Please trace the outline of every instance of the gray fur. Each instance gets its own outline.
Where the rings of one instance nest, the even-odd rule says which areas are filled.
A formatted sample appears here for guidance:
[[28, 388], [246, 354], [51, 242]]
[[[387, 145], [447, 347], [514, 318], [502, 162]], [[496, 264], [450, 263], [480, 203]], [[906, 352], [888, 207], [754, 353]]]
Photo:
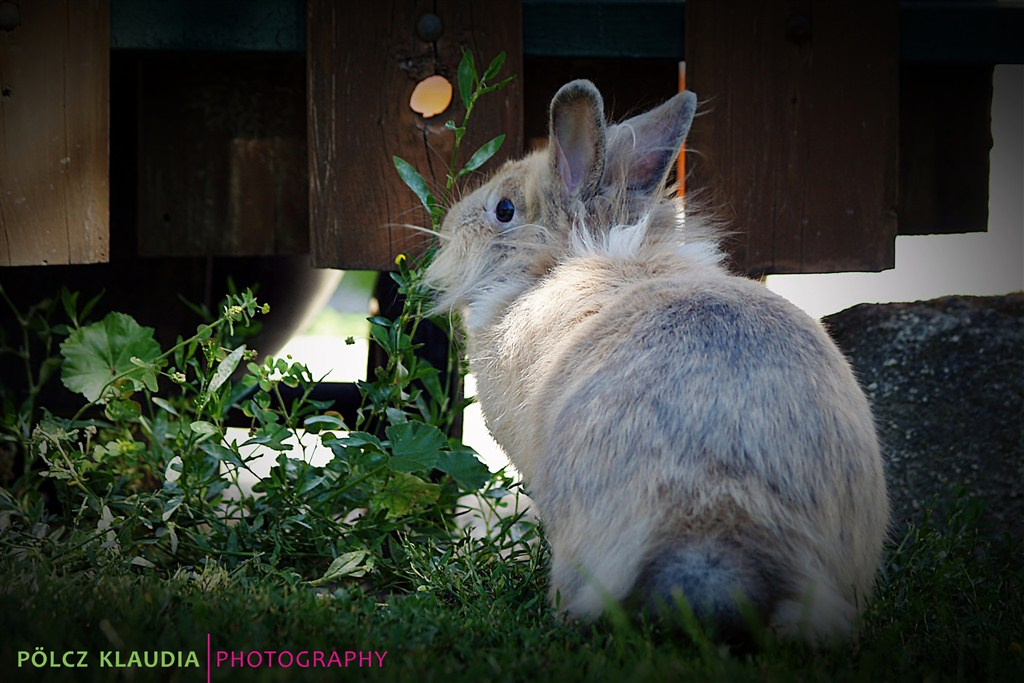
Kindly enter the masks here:
[[[818, 323], [758, 283], [726, 273], [713, 228], [692, 214], [682, 223], [677, 200], [664, 192], [665, 178], [694, 115], [695, 96], [684, 92], [654, 110], [615, 126], [604, 126], [601, 96], [589, 81], [566, 85], [552, 101], [550, 147], [507, 166], [450, 210], [442, 229], [442, 245], [427, 276], [442, 291], [439, 305], [466, 308], [471, 364], [488, 427], [522, 474], [543, 519], [552, 551], [551, 586], [563, 609], [577, 617], [594, 617], [611, 601], [667, 602], [680, 593], [706, 622], [729, 628], [739, 622], [735, 600], [748, 601], [776, 631], [814, 641], [849, 634], [872, 588], [889, 515], [880, 455], [869, 407], [844, 358]], [[515, 202], [515, 219], [498, 222], [493, 207], [503, 196]]]

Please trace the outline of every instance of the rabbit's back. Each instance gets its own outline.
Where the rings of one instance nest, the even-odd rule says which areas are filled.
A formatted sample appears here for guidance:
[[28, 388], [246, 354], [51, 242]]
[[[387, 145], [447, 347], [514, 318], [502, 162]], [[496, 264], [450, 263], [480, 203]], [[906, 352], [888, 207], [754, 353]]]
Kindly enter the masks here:
[[[746, 593], [762, 592], [766, 619], [774, 606], [789, 598], [797, 600], [811, 587], [797, 577], [805, 566], [828, 578], [827, 591], [850, 605], [869, 594], [888, 509], [871, 412], [845, 360], [817, 322], [755, 282], [727, 275], [721, 269], [683, 260], [625, 261], [582, 257], [568, 261], [513, 304], [487, 344], [496, 344], [500, 368], [518, 376], [502, 378], [489, 390], [507, 395], [495, 432], [523, 471], [560, 553], [552, 578], [566, 608], [587, 615], [601, 610], [604, 592], [620, 600], [637, 591], [665, 592], [658, 586], [685, 583], [687, 546], [698, 542], [700, 562], [723, 564], [733, 557], [752, 563], [733, 572], [750, 577]], [[724, 559], [708, 552], [713, 546], [724, 550]], [[518, 401], [509, 403], [507, 392], [519, 391]]]

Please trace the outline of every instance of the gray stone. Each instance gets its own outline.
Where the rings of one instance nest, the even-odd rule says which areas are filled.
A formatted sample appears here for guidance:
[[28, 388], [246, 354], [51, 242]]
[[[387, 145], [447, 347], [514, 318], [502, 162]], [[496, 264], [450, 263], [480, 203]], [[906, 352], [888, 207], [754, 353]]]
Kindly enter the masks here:
[[910, 521], [919, 521], [926, 503], [953, 498], [959, 489], [985, 503], [983, 516], [996, 532], [1007, 531], [1019, 539], [1024, 533], [1024, 292], [996, 297], [951, 296], [917, 303], [862, 304], [822, 319], [838, 344], [847, 355], [872, 404], [887, 463], [887, 472], [894, 513], [893, 536], [898, 539]]

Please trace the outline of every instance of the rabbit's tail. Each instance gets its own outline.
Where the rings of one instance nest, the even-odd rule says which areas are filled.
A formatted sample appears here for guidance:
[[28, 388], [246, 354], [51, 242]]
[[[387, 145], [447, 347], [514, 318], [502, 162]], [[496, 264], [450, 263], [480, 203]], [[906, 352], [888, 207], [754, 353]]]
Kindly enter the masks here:
[[681, 599], [704, 626], [724, 640], [747, 640], [754, 629], [769, 623], [777, 603], [792, 595], [786, 570], [779, 560], [768, 555], [763, 550], [729, 538], [715, 537], [686, 540], [666, 548], [649, 563], [638, 585], [639, 590], [636, 596], [641, 602], [643, 611], [658, 615], [668, 615], [677, 622]]

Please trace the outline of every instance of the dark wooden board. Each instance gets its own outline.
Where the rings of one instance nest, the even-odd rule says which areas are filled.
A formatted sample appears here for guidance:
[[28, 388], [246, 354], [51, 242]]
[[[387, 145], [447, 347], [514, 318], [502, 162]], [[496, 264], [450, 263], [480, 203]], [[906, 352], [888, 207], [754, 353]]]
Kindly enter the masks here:
[[40, 0], [20, 3], [21, 24], [12, 31], [0, 31], [0, 245], [0, 265], [37, 265], [105, 262], [109, 256], [108, 128], [109, 124], [109, 3], [105, 0]]
[[[403, 184], [393, 166], [392, 155], [401, 156], [421, 172], [433, 188], [442, 188], [452, 148], [452, 133], [444, 128], [445, 120], [462, 118], [457, 90], [450, 110], [426, 120], [407, 106], [413, 88], [422, 79], [438, 72], [456, 84], [456, 71], [463, 46], [472, 51], [481, 69], [502, 50], [508, 54], [504, 73], [522, 76], [520, 7], [518, 2], [482, 3], [465, 0], [387, 0], [371, 3], [338, 3], [327, 0], [310, 0], [308, 7], [309, 148], [311, 257], [315, 266], [354, 269], [392, 270], [397, 254], [422, 250], [427, 238], [402, 224], [430, 225], [417, 199]], [[508, 136], [498, 156], [480, 171], [485, 174], [504, 158], [522, 153], [522, 85], [518, 79], [505, 89], [484, 97], [474, 111], [470, 131], [463, 142], [464, 158], [499, 133]], [[441, 37], [431, 44], [416, 37], [417, 20], [428, 11], [441, 17], [444, 27]]]
[[993, 143], [991, 129], [992, 65], [905, 63], [900, 67], [900, 87], [899, 234], [941, 234], [986, 231], [988, 226], [989, 156]]
[[146, 256], [242, 256], [298, 254], [308, 250], [307, 165], [305, 125], [305, 62], [301, 55], [277, 53], [170, 53], [149, 54], [141, 60], [139, 120], [139, 254]]
[[692, 170], [686, 187], [709, 209], [725, 217], [735, 234], [730, 246], [738, 269], [755, 274], [883, 270], [893, 266], [896, 217], [898, 139], [898, 15], [896, 2], [848, 3], [825, 0], [772, 0], [761, 3], [723, 3], [712, 0], [688, 0], [686, 34], [688, 87], [701, 98], [703, 114], [695, 121], [688, 143], [687, 163]]

